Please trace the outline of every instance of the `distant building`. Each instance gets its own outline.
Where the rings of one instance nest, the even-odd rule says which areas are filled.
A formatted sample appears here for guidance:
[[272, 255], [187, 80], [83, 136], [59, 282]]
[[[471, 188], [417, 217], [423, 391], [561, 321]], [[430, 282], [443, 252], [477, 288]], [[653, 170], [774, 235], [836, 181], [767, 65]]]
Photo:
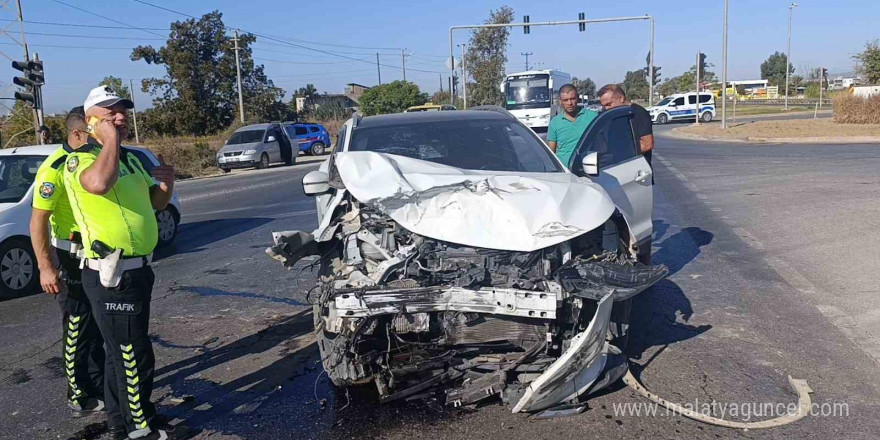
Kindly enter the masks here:
[[308, 103], [306, 97], [296, 96], [297, 109], [306, 109], [313, 111], [323, 106], [332, 105], [338, 105], [348, 111], [353, 112], [359, 111], [360, 107], [360, 99], [363, 94], [369, 87], [354, 83], [347, 83], [344, 94], [330, 94], [326, 93], [319, 95], [317, 94], [312, 96]]

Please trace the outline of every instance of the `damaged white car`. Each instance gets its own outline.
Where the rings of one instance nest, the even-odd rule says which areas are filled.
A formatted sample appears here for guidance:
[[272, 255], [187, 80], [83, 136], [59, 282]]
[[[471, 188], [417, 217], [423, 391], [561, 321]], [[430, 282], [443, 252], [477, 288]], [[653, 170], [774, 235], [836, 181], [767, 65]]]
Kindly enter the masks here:
[[502, 109], [386, 115], [349, 120], [340, 131], [338, 147], [325, 164], [303, 178], [304, 193], [317, 197], [319, 228], [312, 232], [292, 231], [276, 233], [269, 254], [289, 267], [305, 257], [316, 258], [310, 265], [319, 268], [318, 285], [310, 292], [322, 362], [326, 372], [336, 386], [375, 383], [382, 402], [431, 398], [453, 406], [473, 405], [485, 399], [499, 398], [515, 411], [577, 411], [583, 408], [578, 397], [600, 389], [619, 379], [627, 369], [622, 350], [631, 298], [667, 275], [666, 267], [650, 265], [652, 195], [650, 166], [639, 154], [631, 126], [632, 111], [627, 107], [601, 113], [582, 138], [570, 172], [534, 133]]

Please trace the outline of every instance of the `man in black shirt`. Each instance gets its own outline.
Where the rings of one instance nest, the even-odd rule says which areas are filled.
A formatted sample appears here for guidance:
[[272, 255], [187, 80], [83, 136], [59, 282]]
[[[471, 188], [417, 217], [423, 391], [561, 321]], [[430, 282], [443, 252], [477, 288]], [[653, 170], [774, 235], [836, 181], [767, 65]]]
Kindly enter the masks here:
[[629, 105], [633, 108], [634, 113], [633, 124], [634, 133], [639, 142], [641, 152], [651, 167], [651, 156], [654, 145], [654, 140], [652, 127], [653, 123], [650, 115], [648, 111], [639, 105], [629, 102], [623, 89], [619, 86], [615, 84], [608, 84], [600, 89], [597, 94], [600, 100], [600, 104], [607, 110], [620, 106]]

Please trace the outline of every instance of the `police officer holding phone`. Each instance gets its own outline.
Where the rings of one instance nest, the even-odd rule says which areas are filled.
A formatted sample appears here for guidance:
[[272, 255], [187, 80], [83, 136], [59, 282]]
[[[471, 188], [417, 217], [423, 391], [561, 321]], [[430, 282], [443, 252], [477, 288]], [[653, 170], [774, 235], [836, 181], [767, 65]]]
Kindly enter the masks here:
[[48, 294], [54, 295], [62, 310], [62, 360], [67, 381], [67, 400], [75, 418], [104, 410], [104, 371], [105, 357], [102, 338], [94, 319], [90, 304], [83, 290], [77, 252], [82, 244], [75, 238], [79, 235], [74, 215], [67, 197], [62, 177], [65, 164], [68, 155], [87, 143], [89, 136], [82, 106], [71, 110], [66, 119], [67, 138], [61, 147], [52, 152], [38, 169], [35, 179], [32, 216], [30, 224], [31, 240], [40, 271], [40, 280], [43, 290]]
[[154, 276], [150, 265], [152, 253], [158, 241], [158, 231], [154, 210], [163, 210], [173, 195], [174, 169], [163, 163], [153, 169], [152, 176], [146, 172], [134, 154], [122, 147], [121, 143], [128, 133], [127, 111], [133, 107], [132, 101], [120, 97], [105, 85], [92, 89], [85, 101], [84, 108], [89, 132], [98, 144], [89, 144], [69, 154], [64, 165], [64, 182], [77, 224], [81, 232], [85, 258], [82, 279], [84, 289], [105, 342], [106, 355], [104, 396], [108, 414], [108, 428], [116, 438], [145, 439], [185, 439], [185, 428], [169, 426], [156, 417], [155, 407], [150, 400], [152, 392], [155, 360], [148, 332], [150, 305]]

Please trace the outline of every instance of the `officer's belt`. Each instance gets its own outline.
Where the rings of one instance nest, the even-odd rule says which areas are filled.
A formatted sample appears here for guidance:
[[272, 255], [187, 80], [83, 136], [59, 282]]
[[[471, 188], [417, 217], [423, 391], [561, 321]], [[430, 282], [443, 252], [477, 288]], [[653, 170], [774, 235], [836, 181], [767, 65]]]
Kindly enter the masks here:
[[78, 245], [68, 240], [60, 239], [52, 236], [51, 241], [52, 246], [58, 249], [65, 251], [69, 253], [76, 253], [76, 248], [73, 247]]
[[[138, 257], [126, 258], [120, 261], [123, 268], [123, 272], [126, 271], [138, 269], [149, 265], [152, 259], [152, 254], [142, 257]], [[100, 271], [103, 260], [99, 259], [86, 259], [85, 262], [87, 267], [96, 271]]]

